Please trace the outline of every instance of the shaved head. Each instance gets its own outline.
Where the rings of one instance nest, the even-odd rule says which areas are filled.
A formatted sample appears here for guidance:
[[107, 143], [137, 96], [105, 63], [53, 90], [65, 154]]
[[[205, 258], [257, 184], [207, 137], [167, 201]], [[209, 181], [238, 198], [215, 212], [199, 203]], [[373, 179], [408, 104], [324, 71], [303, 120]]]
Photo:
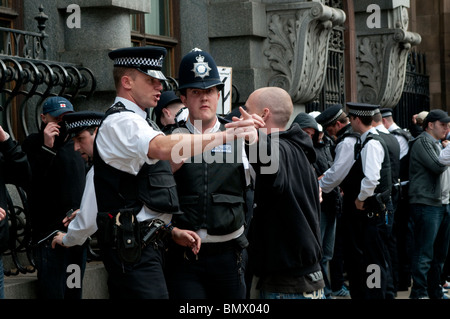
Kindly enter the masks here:
[[281, 129], [285, 128], [293, 112], [293, 103], [291, 97], [285, 90], [278, 87], [266, 87], [255, 90], [250, 96], [247, 101], [246, 106], [250, 114], [255, 113], [261, 116], [267, 112], [264, 110], [268, 108], [270, 116], [265, 118], [263, 117], [266, 122], [270, 121], [273, 127], [277, 127]]

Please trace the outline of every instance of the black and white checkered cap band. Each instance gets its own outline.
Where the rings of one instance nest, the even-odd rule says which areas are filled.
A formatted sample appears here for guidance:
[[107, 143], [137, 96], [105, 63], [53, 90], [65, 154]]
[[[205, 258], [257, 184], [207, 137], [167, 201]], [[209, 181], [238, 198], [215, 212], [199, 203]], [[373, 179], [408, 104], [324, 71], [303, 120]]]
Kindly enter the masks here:
[[101, 119], [83, 119], [78, 121], [72, 122], [70, 123], [66, 122], [66, 127], [68, 131], [80, 128], [85, 128], [93, 126], [99, 126], [101, 122]]
[[372, 116], [376, 114], [377, 113], [376, 110], [372, 109], [373, 110], [365, 110], [349, 109], [349, 114], [357, 116]]
[[162, 55], [161, 57], [157, 59], [153, 58], [137, 57], [121, 57], [117, 58], [113, 61], [115, 66], [136, 67], [150, 67], [162, 69], [164, 57]]
[[323, 123], [322, 124], [323, 127], [325, 127], [329, 125], [339, 118], [339, 117], [343, 112], [343, 111], [341, 108], [336, 114], [336, 115], [329, 120]]

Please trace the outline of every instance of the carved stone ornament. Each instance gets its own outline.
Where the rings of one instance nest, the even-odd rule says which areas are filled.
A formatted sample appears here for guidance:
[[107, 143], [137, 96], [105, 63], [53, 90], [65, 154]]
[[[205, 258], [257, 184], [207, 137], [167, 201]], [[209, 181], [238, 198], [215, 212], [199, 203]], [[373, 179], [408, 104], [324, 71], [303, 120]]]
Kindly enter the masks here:
[[395, 24], [395, 28], [383, 28], [376, 30], [370, 34], [358, 34], [357, 39], [357, 57], [358, 101], [364, 103], [377, 104], [383, 107], [395, 107], [401, 97], [404, 83], [407, 61], [407, 57], [411, 46], [417, 45], [421, 42], [421, 38], [419, 34], [412, 32], [406, 31], [408, 24], [408, 20], [406, 8], [398, 7], [393, 13]]
[[286, 5], [273, 5], [267, 7], [268, 27], [268, 35], [266, 49], [264, 53], [270, 63], [272, 74], [268, 81], [268, 86], [276, 86], [285, 89], [290, 95], [294, 103], [303, 104], [312, 100], [322, 88], [326, 73], [329, 40], [333, 26], [343, 24], [346, 18], [344, 11], [326, 6], [318, 2], [299, 2]]

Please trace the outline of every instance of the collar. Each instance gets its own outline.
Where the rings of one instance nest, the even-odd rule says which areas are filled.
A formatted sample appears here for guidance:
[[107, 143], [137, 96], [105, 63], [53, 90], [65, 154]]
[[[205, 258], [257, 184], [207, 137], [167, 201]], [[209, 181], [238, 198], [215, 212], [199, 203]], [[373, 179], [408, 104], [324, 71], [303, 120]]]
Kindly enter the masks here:
[[370, 129], [365, 132], [361, 135], [361, 143], [363, 144], [369, 133], [376, 135], [379, 135], [377, 131], [374, 127], [371, 127]]
[[125, 105], [126, 108], [134, 112], [140, 116], [144, 119], [146, 118], [147, 114], [144, 110], [141, 109], [138, 105], [131, 101], [122, 97], [116, 97], [114, 103], [120, 102]]
[[391, 132], [396, 129], [400, 129], [400, 127], [395, 123], [393, 123], [388, 129], [389, 132]]
[[[194, 134], [202, 134], [191, 122], [191, 118], [189, 117], [186, 122], [186, 126], [191, 133]], [[220, 129], [220, 122], [216, 115], [216, 120], [215, 124], [211, 129], [206, 131], [205, 134], [208, 133], [214, 133], [219, 131]]]
[[389, 130], [387, 130], [383, 124], [381, 124], [375, 127], [377, 131], [378, 130], [379, 132], [388, 133], [386, 134], [390, 133]]

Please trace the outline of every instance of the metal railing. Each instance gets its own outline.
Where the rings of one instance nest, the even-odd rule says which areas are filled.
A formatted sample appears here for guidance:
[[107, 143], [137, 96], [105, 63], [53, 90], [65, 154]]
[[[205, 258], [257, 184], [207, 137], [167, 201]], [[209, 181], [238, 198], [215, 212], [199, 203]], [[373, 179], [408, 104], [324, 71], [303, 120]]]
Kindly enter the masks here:
[[[62, 96], [70, 100], [81, 97], [87, 99], [92, 96], [96, 88], [96, 80], [94, 74], [87, 68], [74, 64], [48, 60], [46, 41], [48, 36], [45, 31], [45, 23], [48, 18], [41, 4], [39, 13], [35, 18], [38, 23], [39, 32], [33, 32], [0, 27], [0, 41], [4, 41], [0, 47], [0, 94], [1, 110], [6, 127], [5, 128], [13, 139], [17, 139], [13, 131], [21, 129], [24, 137], [29, 134], [29, 121], [39, 127], [41, 106], [45, 99], [50, 96]], [[16, 268], [9, 268], [4, 271], [6, 275], [16, 275], [20, 273], [33, 272], [35, 267], [30, 245], [31, 240], [30, 214], [28, 208], [26, 192], [21, 188], [14, 185], [8, 185], [7, 206], [9, 222], [9, 250], [4, 253], [5, 256], [10, 256]]]
[[408, 56], [405, 81], [402, 95], [397, 105], [393, 110], [393, 117], [397, 125], [403, 128], [409, 128], [411, 124], [412, 116], [422, 111], [430, 111], [430, 105], [429, 78], [427, 74], [426, 63], [426, 55], [412, 50]]

